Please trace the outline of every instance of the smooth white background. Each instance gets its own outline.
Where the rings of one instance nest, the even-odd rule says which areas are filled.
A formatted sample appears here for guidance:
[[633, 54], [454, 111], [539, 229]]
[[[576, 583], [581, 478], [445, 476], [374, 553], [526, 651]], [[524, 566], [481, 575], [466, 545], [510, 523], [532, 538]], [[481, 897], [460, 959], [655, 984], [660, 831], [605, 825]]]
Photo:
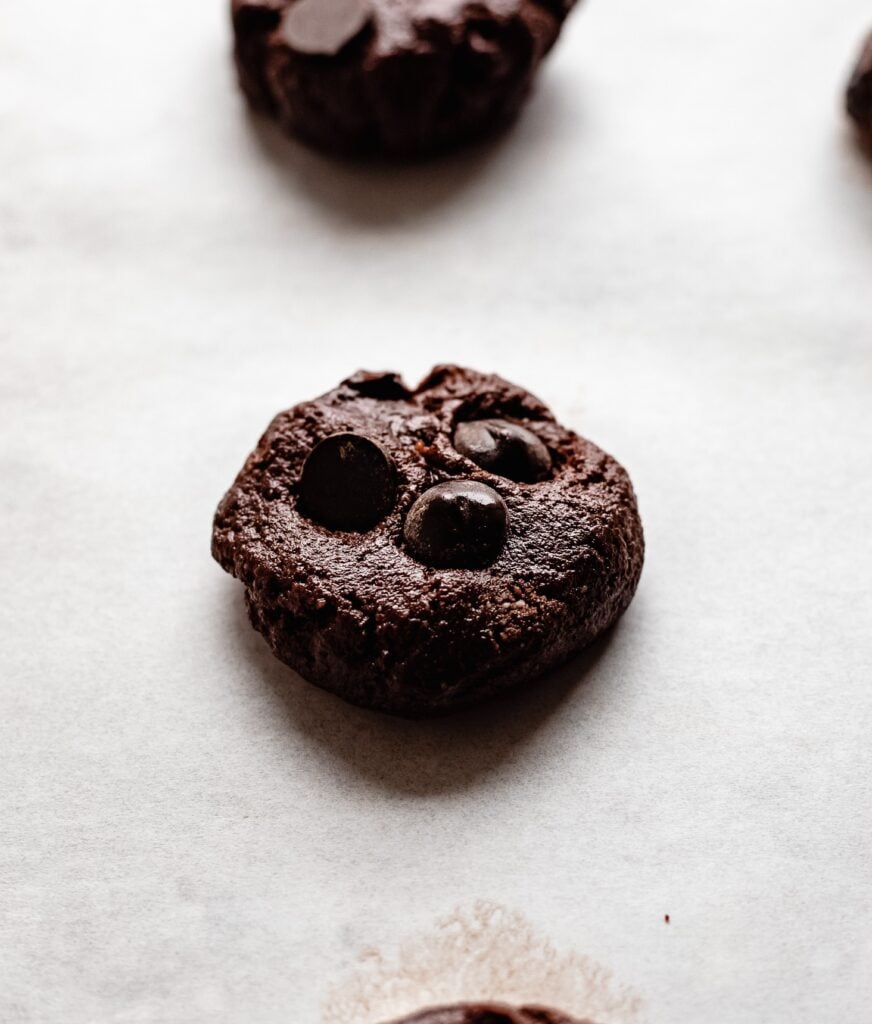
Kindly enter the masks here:
[[[639, 995], [645, 1024], [867, 1024], [872, 1018], [872, 637], [872, 165], [856, 150], [841, 114], [842, 87], [871, 13], [862, 0], [594, 0], [575, 14], [520, 125], [500, 142], [438, 163], [397, 170], [340, 166], [295, 146], [249, 118], [235, 90], [222, 0], [120, 4], [99, 0], [2, 0], [0, 62], [0, 1019], [6, 1024], [317, 1024], [367, 946], [391, 953], [452, 911], [487, 899], [522, 914], [560, 949], [591, 956]], [[241, 589], [209, 560], [210, 515], [273, 412], [327, 389], [357, 367], [401, 369], [413, 380], [435, 362], [453, 360], [504, 373], [546, 398], [562, 418], [620, 457], [635, 479], [650, 546], [641, 590], [617, 631], [589, 657], [516, 697], [438, 724], [402, 723], [348, 708], [285, 671], [245, 623]], [[467, 990], [458, 977], [443, 982], [456, 996], [513, 994]], [[376, 1024], [380, 1005], [339, 1022]]]

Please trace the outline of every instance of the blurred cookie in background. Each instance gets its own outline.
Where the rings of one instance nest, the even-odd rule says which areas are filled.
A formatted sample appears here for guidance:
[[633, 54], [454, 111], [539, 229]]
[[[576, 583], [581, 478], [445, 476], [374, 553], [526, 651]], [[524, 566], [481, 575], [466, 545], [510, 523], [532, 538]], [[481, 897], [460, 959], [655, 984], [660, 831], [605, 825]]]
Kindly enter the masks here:
[[867, 145], [872, 144], [872, 32], [866, 40], [848, 86], [846, 98], [846, 110], [859, 129]]
[[448, 1006], [427, 1009], [393, 1022], [390, 1024], [594, 1024], [589, 1021], [583, 1021], [557, 1010], [539, 1006], [512, 1007], [501, 1003], [462, 1003]]
[[240, 85], [254, 108], [274, 117], [285, 131], [327, 151], [346, 154], [373, 153], [410, 157], [445, 149], [493, 133], [514, 120], [530, 90], [540, 63], [556, 42], [563, 23], [577, 0], [486, 0], [472, 5], [452, 0], [232, 0], [232, 17]]

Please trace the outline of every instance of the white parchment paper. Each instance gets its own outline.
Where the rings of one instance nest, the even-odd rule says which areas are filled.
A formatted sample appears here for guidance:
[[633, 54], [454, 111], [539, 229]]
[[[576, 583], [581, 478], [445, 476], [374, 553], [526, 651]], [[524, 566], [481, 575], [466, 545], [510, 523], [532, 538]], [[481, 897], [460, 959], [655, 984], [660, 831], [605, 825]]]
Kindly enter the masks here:
[[[1, 0], [0, 74], [0, 1019], [6, 1024], [368, 1024], [436, 997], [547, 997], [612, 1024], [868, 1024], [872, 1017], [872, 599], [872, 167], [854, 147], [839, 110], [844, 79], [872, 13], [862, 0], [596, 0], [575, 14], [520, 125], [501, 142], [432, 164], [397, 170], [340, 166], [284, 141], [248, 117], [234, 86], [222, 0], [120, 4], [103, 0]], [[540, 393], [564, 420], [616, 454], [633, 473], [647, 530], [648, 558], [638, 598], [613, 636], [567, 670], [509, 699], [437, 724], [409, 724], [355, 710], [305, 685], [275, 661], [245, 621], [241, 590], [209, 560], [213, 507], [274, 411], [327, 389], [357, 367], [401, 369], [413, 380], [436, 361], [494, 369]]]

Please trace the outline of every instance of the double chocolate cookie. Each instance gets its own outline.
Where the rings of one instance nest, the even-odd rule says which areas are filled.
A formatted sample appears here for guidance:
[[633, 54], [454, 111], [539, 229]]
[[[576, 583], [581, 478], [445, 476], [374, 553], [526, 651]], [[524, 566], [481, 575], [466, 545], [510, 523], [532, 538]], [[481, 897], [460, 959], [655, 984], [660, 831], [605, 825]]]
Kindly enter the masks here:
[[396, 1022], [392, 1024], [591, 1024], [555, 1010], [537, 1006], [512, 1007], [504, 1004], [471, 1004], [467, 1003], [424, 1010]]
[[856, 124], [867, 144], [872, 145], [872, 33], [866, 41], [848, 87], [846, 99], [847, 112]]
[[275, 117], [286, 131], [324, 149], [337, 152], [415, 155], [448, 148], [499, 129], [516, 115], [528, 93], [541, 60], [552, 47], [574, 0], [261, 0], [232, 0], [235, 57], [243, 90], [254, 107]]
[[497, 377], [454, 366], [441, 366], [412, 390], [394, 373], [357, 373], [328, 394], [277, 415], [219, 506], [214, 521], [212, 551], [222, 566], [244, 583], [251, 621], [279, 657], [308, 680], [356, 704], [406, 715], [427, 715], [474, 702], [561, 664], [610, 626], [630, 604], [643, 566], [643, 534], [631, 482], [622, 467], [601, 449], [557, 423], [547, 407], [526, 391]]

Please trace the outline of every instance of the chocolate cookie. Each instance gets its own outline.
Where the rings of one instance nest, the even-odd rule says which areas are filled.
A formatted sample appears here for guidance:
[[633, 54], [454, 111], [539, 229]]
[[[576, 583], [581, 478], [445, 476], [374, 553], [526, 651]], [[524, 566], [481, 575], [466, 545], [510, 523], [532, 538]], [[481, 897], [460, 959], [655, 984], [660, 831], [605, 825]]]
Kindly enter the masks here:
[[254, 107], [275, 117], [285, 130], [317, 146], [335, 152], [416, 155], [444, 149], [499, 129], [516, 115], [528, 93], [540, 61], [552, 47], [574, 0], [269, 0], [232, 0], [235, 57], [243, 90]]
[[308, 680], [356, 704], [406, 715], [427, 715], [474, 702], [561, 664], [610, 626], [628, 606], [638, 583], [643, 561], [643, 533], [630, 480], [620, 465], [593, 444], [560, 425], [539, 399], [500, 378], [453, 366], [441, 366], [412, 390], [394, 373], [358, 373], [327, 394], [276, 416], [219, 506], [214, 521], [212, 551], [222, 566], [245, 584], [250, 619], [279, 657]]
[[392, 1023], [395, 1024], [592, 1024], [588, 1021], [582, 1021], [556, 1010], [535, 1006], [512, 1007], [504, 1004], [473, 1004], [468, 1003], [434, 1008], [422, 1011]]
[[872, 33], [866, 41], [848, 87], [846, 101], [847, 112], [857, 125], [868, 144], [872, 144]]

